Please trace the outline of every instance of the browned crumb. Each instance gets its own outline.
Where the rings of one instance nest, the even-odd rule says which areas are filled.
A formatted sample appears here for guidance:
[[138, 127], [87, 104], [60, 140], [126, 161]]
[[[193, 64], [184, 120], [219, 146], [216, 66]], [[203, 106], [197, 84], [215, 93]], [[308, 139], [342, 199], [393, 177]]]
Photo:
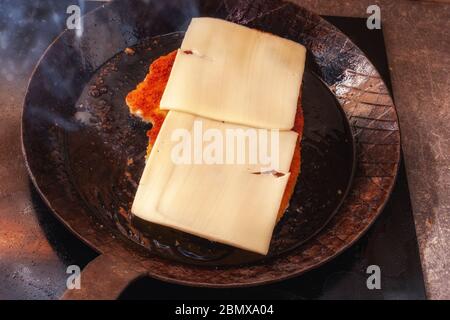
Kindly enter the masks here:
[[128, 48], [125, 48], [124, 52], [128, 55], [133, 55], [135, 54], [135, 50], [131, 48], [127, 47]]

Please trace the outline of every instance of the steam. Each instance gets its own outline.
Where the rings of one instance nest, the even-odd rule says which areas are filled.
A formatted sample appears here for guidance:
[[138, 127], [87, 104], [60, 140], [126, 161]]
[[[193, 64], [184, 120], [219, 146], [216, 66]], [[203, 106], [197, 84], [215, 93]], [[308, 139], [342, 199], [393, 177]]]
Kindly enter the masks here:
[[5, 0], [1, 2], [0, 19], [0, 83], [5, 81], [12, 82], [18, 78], [23, 79], [27, 79], [34, 67], [45, 50], [61, 31], [65, 29], [67, 16], [66, 9], [71, 4], [76, 4], [80, 7], [82, 14], [88, 9], [102, 4], [99, 2], [94, 2], [90, 1], [89, 7], [84, 0], [58, 1], [48, 0], [30, 1]]

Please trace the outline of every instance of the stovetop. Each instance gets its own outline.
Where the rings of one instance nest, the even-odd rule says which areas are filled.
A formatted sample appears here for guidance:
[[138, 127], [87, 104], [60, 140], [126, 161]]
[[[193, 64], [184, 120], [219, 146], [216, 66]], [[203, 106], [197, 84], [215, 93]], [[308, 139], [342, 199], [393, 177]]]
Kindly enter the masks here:
[[[148, 278], [139, 279], [123, 292], [120, 299], [240, 299], [257, 298], [264, 299], [422, 299], [426, 297], [405, 171], [403, 163], [400, 167], [397, 183], [385, 210], [367, 233], [354, 246], [332, 261], [321, 267], [299, 277], [271, 285], [242, 289], [209, 289], [185, 287], [166, 283]], [[68, 265], [75, 264], [84, 266], [97, 255], [62, 226], [45, 206], [29, 182], [29, 193], [15, 199], [11, 196], [11, 201], [30, 201], [35, 221], [17, 226], [19, 233], [35, 232], [41, 234], [46, 247], [52, 251], [49, 255], [56, 255], [58, 259], [29, 259], [31, 265], [24, 265], [19, 258], [23, 255], [0, 253], [0, 299], [58, 298], [65, 289], [65, 270]], [[9, 30], [1, 27], [17, 18], [9, 16], [10, 9], [26, 23], [18, 23], [12, 33], [11, 46], [17, 53], [7, 55], [10, 60], [1, 60], [19, 64], [23, 58], [25, 62], [31, 61], [21, 53], [25, 51], [36, 58], [64, 26], [65, 11], [70, 1], [42, 1], [34, 5], [23, 1], [14, 3], [6, 1], [2, 4], [4, 8], [0, 14], [0, 30]], [[367, 55], [379, 71], [391, 91], [389, 73], [385, 50], [382, 30], [367, 30], [365, 19], [338, 17], [324, 17], [350, 37]], [[366, 269], [372, 265], [379, 266], [381, 273], [381, 289], [368, 289], [367, 281], [370, 274]], [[0, 78], [0, 84], [5, 80], [20, 87], [30, 75], [31, 67], [17, 74], [13, 77]], [[95, 2], [85, 2], [84, 10], [89, 11], [101, 3]], [[25, 246], [21, 249], [30, 255], [37, 252]], [[5, 214], [8, 229], [8, 214], [2, 210], [0, 214], [0, 221]], [[20, 112], [19, 100], [15, 109]], [[1, 89], [0, 96], [8, 94]], [[44, 29], [40, 23], [48, 22]], [[27, 281], [27, 275], [33, 279]]]

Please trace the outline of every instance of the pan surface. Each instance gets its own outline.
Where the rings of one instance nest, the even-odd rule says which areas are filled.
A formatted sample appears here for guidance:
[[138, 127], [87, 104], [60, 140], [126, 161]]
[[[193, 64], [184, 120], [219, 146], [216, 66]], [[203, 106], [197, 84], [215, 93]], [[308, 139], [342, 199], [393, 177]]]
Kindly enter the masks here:
[[[82, 38], [67, 30], [51, 46], [41, 60], [30, 82], [23, 113], [23, 145], [28, 166], [34, 183], [49, 206], [68, 227], [98, 251], [143, 256], [142, 262], [153, 276], [172, 281], [196, 285], [228, 286], [255, 284], [279, 280], [308, 270], [325, 262], [353, 243], [375, 219], [387, 199], [395, 179], [399, 156], [399, 135], [395, 109], [383, 83], [370, 63], [344, 35], [320, 18], [292, 4], [276, 1], [165, 1], [158, 4], [141, 2], [115, 2], [88, 15], [84, 20], [84, 32]], [[286, 37], [304, 44], [311, 54], [303, 85], [303, 106], [305, 114], [305, 136], [302, 142], [302, 171], [285, 217], [275, 230], [269, 257], [262, 262], [260, 256], [210, 242], [176, 231], [133, 220], [129, 210], [143, 167], [147, 141], [145, 133], [149, 126], [129, 115], [123, 98], [145, 75], [152, 60], [179, 47], [184, 34], [174, 31], [185, 30], [192, 16], [207, 15], [223, 18]], [[132, 45], [135, 49], [135, 55], [127, 55], [122, 51]], [[354, 165], [356, 169], [355, 183], [349, 187]], [[228, 266], [221, 270], [211, 266]], [[354, 150], [352, 132], [357, 144]]]
[[145, 76], [151, 61], [180, 47], [184, 33], [173, 33], [143, 40], [133, 48], [133, 54], [119, 53], [98, 69], [87, 84], [75, 105], [75, 113], [71, 110], [63, 116], [76, 130], [66, 131], [66, 162], [71, 174], [71, 178], [86, 206], [106, 224], [113, 225], [126, 236], [156, 254], [182, 262], [216, 266], [237, 265], [273, 257], [293, 249], [310, 238], [320, 230], [338, 209], [348, 190], [353, 170], [354, 156], [352, 133], [345, 114], [327, 86], [307, 68], [304, 78], [302, 100], [305, 124], [302, 146], [302, 166], [300, 176], [284, 218], [279, 222], [273, 235], [268, 257], [212, 242], [178, 231], [154, 224], [147, 223], [133, 216], [130, 211], [135, 192], [144, 167], [144, 156], [148, 140], [145, 132], [152, 127], [129, 115], [128, 109], [124, 102], [126, 96]]

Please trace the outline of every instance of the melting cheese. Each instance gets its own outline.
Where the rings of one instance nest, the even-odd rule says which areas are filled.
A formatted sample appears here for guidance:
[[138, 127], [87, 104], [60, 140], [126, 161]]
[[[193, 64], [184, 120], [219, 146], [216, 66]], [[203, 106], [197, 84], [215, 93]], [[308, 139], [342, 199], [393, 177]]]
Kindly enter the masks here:
[[[201, 163], [194, 163], [194, 147], [190, 153], [192, 157], [191, 163], [174, 161], [174, 151], [180, 143], [175, 132], [187, 132], [191, 142], [196, 140], [195, 126], [201, 124], [204, 134], [209, 129], [213, 129], [225, 138], [227, 130], [256, 130], [252, 128], [211, 120], [185, 113], [169, 111], [146, 164], [132, 207], [132, 213], [145, 220], [193, 234], [204, 238], [262, 254], [267, 254], [273, 230], [277, 219], [277, 215], [289, 175], [289, 170], [298, 136], [294, 131], [279, 131], [278, 148], [269, 145], [265, 146], [269, 157], [275, 156], [274, 152], [278, 153], [278, 161], [272, 167], [262, 170], [267, 164], [258, 157], [257, 161], [251, 160], [247, 152], [244, 161], [232, 164], [222, 163], [209, 164]], [[202, 141], [203, 151], [212, 141]], [[248, 149], [250, 139], [246, 139], [245, 145]], [[272, 144], [271, 140], [267, 139], [267, 144]]]
[[293, 128], [307, 50], [301, 45], [292, 41], [222, 20], [210, 18], [193, 18], [187, 31], [181, 48], [178, 53], [160, 104], [161, 109], [182, 111], [221, 121], [268, 129], [274, 128], [289, 130]]

